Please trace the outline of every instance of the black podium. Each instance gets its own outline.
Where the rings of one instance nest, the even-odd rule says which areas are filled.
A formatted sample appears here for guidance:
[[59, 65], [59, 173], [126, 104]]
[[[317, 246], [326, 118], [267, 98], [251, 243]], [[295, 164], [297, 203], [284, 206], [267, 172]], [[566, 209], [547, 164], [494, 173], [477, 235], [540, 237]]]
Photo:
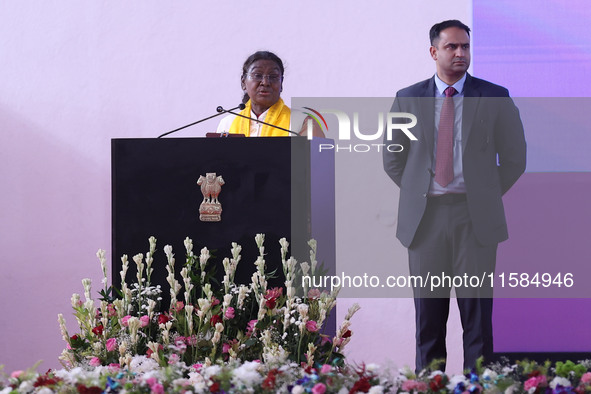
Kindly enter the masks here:
[[[315, 238], [318, 242], [318, 261], [323, 264], [329, 274], [335, 271], [334, 155], [331, 151], [319, 152], [319, 145], [328, 140], [291, 137], [271, 137], [267, 138], [181, 138], [159, 139], [112, 139], [112, 277], [114, 286], [120, 288], [121, 255], [127, 254], [131, 263], [127, 278], [135, 278], [135, 265], [132, 260], [133, 255], [148, 252], [148, 238], [153, 235], [158, 239], [152, 283], [162, 285], [164, 295], [168, 292], [163, 247], [168, 244], [172, 245], [178, 274], [185, 261], [184, 238], [191, 237], [194, 245], [193, 251], [197, 256], [202, 247], [208, 247], [213, 256], [210, 262], [216, 264], [218, 273], [223, 273], [222, 259], [230, 256], [231, 242], [238, 242], [242, 247], [242, 258], [236, 273], [236, 282], [248, 284], [255, 269], [254, 262], [258, 254], [254, 238], [257, 233], [265, 233], [265, 251], [268, 270], [278, 269], [279, 277], [272, 285], [282, 286], [284, 280], [281, 269], [279, 238], [286, 237], [290, 243], [290, 253], [300, 261], [309, 261], [308, 239]], [[220, 222], [201, 222], [198, 208], [204, 199], [197, 179], [207, 173], [215, 173], [225, 181], [219, 196], [222, 212]]]

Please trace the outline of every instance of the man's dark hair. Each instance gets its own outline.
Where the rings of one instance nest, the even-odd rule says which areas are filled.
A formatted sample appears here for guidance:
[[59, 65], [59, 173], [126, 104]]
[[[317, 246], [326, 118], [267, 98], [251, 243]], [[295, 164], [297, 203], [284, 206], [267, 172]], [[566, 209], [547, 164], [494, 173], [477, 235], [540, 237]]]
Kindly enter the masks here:
[[435, 41], [439, 38], [440, 32], [450, 27], [456, 27], [465, 30], [469, 36], [471, 31], [469, 27], [458, 20], [447, 20], [436, 24], [432, 26], [429, 33], [430, 41], [431, 45], [434, 45]]

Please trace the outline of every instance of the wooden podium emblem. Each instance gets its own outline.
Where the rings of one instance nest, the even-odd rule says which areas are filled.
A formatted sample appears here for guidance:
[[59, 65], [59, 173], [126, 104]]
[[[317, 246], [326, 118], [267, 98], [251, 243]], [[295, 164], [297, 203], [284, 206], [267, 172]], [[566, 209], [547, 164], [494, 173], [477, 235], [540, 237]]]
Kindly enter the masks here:
[[221, 191], [221, 186], [225, 183], [222, 176], [216, 176], [216, 173], [206, 173], [206, 176], [200, 176], [197, 182], [197, 184], [201, 186], [201, 191], [203, 196], [203, 200], [200, 205], [199, 210], [200, 216], [200, 220], [204, 222], [217, 222], [221, 221], [222, 207], [218, 200], [218, 197]]

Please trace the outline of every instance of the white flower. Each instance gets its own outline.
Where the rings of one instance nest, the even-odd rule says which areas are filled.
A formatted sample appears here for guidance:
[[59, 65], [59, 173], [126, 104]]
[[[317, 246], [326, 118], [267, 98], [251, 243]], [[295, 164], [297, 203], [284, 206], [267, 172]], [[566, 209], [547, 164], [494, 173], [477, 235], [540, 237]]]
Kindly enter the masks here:
[[212, 376], [215, 376], [222, 372], [222, 370], [221, 366], [217, 365], [211, 365], [201, 369], [201, 371], [204, 378], [208, 378]]
[[149, 241], [150, 249], [150, 254], [153, 255], [155, 251], [157, 239], [153, 236], [150, 236], [148, 240]]
[[297, 385], [293, 387], [291, 393], [294, 394], [301, 394], [305, 393], [305, 389], [300, 385]]
[[91, 279], [87, 278], [86, 278], [82, 280], [82, 282], [84, 289], [85, 296], [86, 300], [92, 299], [91, 298]]
[[371, 387], [369, 391], [368, 390], [368, 394], [382, 394], [384, 391], [382, 386], [378, 385], [379, 386], [375, 386]]
[[360, 308], [359, 304], [355, 303], [348, 309], [348, 312], [345, 317], [345, 320], [350, 320], [355, 313], [360, 310]]
[[507, 394], [512, 394], [520, 391], [520, 387], [516, 384], [513, 384], [506, 389], [504, 393]]
[[151, 371], [158, 370], [160, 365], [154, 360], [143, 355], [135, 355], [132, 359], [129, 365], [131, 371], [140, 374], [144, 374]]
[[255, 237], [255, 241], [260, 250], [261, 246], [262, 247], [264, 242], [265, 236], [264, 234], [257, 234]]
[[569, 379], [562, 377], [555, 377], [549, 384], [550, 387], [554, 390], [555, 390], [557, 385], [559, 385], [563, 387], [570, 387], [571, 385], [571, 381], [570, 383]]
[[236, 386], [240, 388], [245, 388], [252, 387], [261, 383], [264, 379], [259, 370], [261, 364], [257, 362], [247, 361], [239, 367], [233, 370], [232, 383]]
[[299, 314], [303, 317], [307, 317], [309, 308], [307, 304], [302, 304], [298, 305], [298, 310]]
[[140, 253], [133, 256], [133, 259], [137, 266], [141, 266], [142, 265], [143, 255], [144, 254]]
[[306, 276], [308, 275], [310, 268], [310, 264], [306, 262], [304, 262], [300, 264], [300, 265], [302, 272], [303, 275]]
[[192, 251], [193, 247], [193, 245], [192, 241], [189, 237], [185, 237], [187, 238], [184, 241], [184, 245], [186, 249], [188, 255]]
[[231, 251], [233, 258], [234, 259], [238, 261], [240, 260], [240, 254], [242, 249], [241, 245], [237, 244], [236, 242], [232, 242], [232, 246]]
[[33, 391], [34, 389], [33, 383], [34, 382], [26, 380], [28, 381], [24, 381], [19, 385], [18, 392], [21, 393], [28, 393]]
[[455, 387], [460, 383], [464, 383], [464, 385], [468, 385], [470, 383], [464, 375], [454, 375], [454, 376], [450, 378], [449, 382], [446, 387], [451, 391], [454, 391]]
[[492, 382], [496, 380], [498, 376], [497, 373], [492, 370], [488, 368], [484, 370], [484, 371], [482, 374], [482, 379], [488, 382]]
[[201, 249], [200, 254], [199, 261], [200, 259], [200, 266], [201, 270], [204, 270], [207, 262], [208, 261], [210, 257], [210, 253], [208, 249], [205, 247]]

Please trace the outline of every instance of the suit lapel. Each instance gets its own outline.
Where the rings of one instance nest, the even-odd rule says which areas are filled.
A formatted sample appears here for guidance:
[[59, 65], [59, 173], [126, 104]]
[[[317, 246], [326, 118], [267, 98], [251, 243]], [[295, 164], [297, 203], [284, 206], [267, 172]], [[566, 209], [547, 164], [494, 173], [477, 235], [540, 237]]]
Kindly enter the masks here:
[[468, 74], [465, 82], [464, 89], [463, 116], [462, 114], [462, 152], [464, 152], [471, 132], [473, 129], [474, 118], [480, 101], [481, 93], [469, 74]]
[[428, 148], [429, 153], [433, 152], [434, 148], [435, 120], [434, 122], [435, 94], [435, 88], [434, 77], [429, 79], [425, 89], [421, 94], [419, 101], [419, 113], [418, 119], [422, 119], [424, 123], [422, 127], [424, 135]]

